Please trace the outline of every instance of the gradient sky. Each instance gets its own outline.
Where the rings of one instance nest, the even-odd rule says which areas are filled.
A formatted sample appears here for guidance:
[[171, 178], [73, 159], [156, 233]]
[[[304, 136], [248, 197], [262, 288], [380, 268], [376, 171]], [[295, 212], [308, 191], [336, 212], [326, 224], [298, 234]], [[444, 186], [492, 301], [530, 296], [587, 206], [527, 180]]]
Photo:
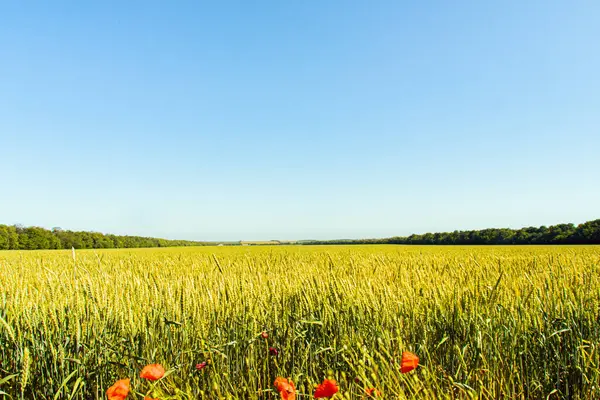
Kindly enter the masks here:
[[596, 1], [285, 1], [56, 1], [47, 2], [4, 1], [0, 8], [0, 223], [199, 240], [362, 238], [462, 229], [534, 226], [600, 219], [600, 2]]

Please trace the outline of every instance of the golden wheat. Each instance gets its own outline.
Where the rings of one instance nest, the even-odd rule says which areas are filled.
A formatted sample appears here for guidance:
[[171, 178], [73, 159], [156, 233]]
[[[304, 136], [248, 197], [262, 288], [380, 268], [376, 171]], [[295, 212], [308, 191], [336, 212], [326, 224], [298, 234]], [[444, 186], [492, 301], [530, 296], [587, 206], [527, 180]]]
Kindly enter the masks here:
[[[314, 385], [330, 373], [339, 381], [341, 397], [363, 398], [365, 388], [376, 387], [387, 398], [583, 398], [599, 398], [600, 284], [600, 248], [595, 246], [499, 247], [351, 246], [287, 246], [279, 247], [222, 247], [80, 251], [73, 257], [70, 251], [0, 252], [0, 392], [34, 398], [103, 398], [105, 390], [118, 378], [130, 377], [134, 389], [143, 385], [138, 375], [142, 365], [157, 361], [172, 371], [152, 391], [159, 398], [276, 398], [271, 385], [276, 376], [293, 377], [300, 393], [311, 395]], [[403, 350], [415, 351], [422, 363], [412, 374], [400, 374], [398, 361]], [[207, 361], [207, 367], [197, 371], [196, 364]]]

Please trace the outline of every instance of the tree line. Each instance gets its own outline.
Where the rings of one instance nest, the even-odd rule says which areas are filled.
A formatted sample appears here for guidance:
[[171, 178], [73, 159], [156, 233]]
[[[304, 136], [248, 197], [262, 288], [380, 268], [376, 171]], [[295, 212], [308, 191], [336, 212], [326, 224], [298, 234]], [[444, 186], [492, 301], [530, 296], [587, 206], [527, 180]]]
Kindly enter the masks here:
[[193, 246], [208, 245], [213, 243], [181, 240], [170, 240], [157, 238], [134, 236], [122, 236], [92, 232], [63, 230], [57, 227], [50, 230], [38, 227], [29, 227], [0, 225], [0, 250], [26, 250], [49, 249], [61, 249], [128, 248], [184, 246]]
[[576, 226], [572, 223], [566, 224], [559, 224], [551, 226], [529, 227], [519, 229], [497, 228], [479, 230], [459, 231], [436, 233], [415, 234], [405, 237], [393, 237], [381, 239], [360, 239], [356, 240], [350, 239], [322, 241], [302, 241], [302, 244], [379, 244], [434, 245], [489, 245], [564, 244], [600, 244], [600, 218]]
[[[600, 244], [600, 218], [577, 225], [571, 224], [559, 224], [551, 226], [529, 227], [519, 229], [497, 228], [478, 230], [415, 234], [405, 237], [394, 237], [379, 239], [348, 239], [323, 241], [305, 240], [296, 243], [304, 245], [317, 244], [382, 244], [447, 245], [490, 245], [545, 244]], [[24, 227], [17, 225], [0, 225], [0, 250], [70, 249], [123, 248], [190, 246], [212, 245], [217, 243], [181, 240], [170, 240], [157, 238], [134, 236], [122, 236], [83, 231], [72, 231], [55, 228], [49, 230], [38, 227]]]

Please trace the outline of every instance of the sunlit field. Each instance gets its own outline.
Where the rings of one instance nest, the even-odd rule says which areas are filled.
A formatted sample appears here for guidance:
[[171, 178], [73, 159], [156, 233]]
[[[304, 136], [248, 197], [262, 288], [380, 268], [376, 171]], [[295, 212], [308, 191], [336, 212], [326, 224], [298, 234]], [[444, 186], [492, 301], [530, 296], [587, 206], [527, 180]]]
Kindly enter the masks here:
[[[17, 399], [81, 399], [106, 398], [106, 390], [119, 379], [131, 378], [131, 399], [153, 398], [268, 399], [281, 398], [273, 383], [278, 376], [294, 381], [298, 399], [312, 398], [316, 385], [328, 377], [336, 380], [340, 391], [333, 398], [361, 399], [369, 396], [389, 399], [436, 398], [529, 399], [600, 398], [600, 247], [588, 246], [455, 247], [391, 246], [327, 246], [211, 247], [92, 251], [30, 251], [0, 251], [0, 392]], [[139, 377], [143, 366], [159, 362], [167, 371], [163, 378], [153, 382]], [[399, 365], [404, 351], [415, 353], [420, 358], [418, 368], [403, 374]]]

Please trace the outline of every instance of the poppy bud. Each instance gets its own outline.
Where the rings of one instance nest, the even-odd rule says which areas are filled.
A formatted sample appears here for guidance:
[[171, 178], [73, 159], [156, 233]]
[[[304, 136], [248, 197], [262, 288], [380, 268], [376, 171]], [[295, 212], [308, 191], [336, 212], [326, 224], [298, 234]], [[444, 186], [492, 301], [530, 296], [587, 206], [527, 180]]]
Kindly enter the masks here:
[[207, 362], [205, 360], [204, 362], [197, 364], [196, 367], [197, 370], [201, 370], [207, 366]]
[[261, 333], [261, 337], [264, 339], [267, 339], [269, 335], [268, 334], [268, 333], [264, 331]]

